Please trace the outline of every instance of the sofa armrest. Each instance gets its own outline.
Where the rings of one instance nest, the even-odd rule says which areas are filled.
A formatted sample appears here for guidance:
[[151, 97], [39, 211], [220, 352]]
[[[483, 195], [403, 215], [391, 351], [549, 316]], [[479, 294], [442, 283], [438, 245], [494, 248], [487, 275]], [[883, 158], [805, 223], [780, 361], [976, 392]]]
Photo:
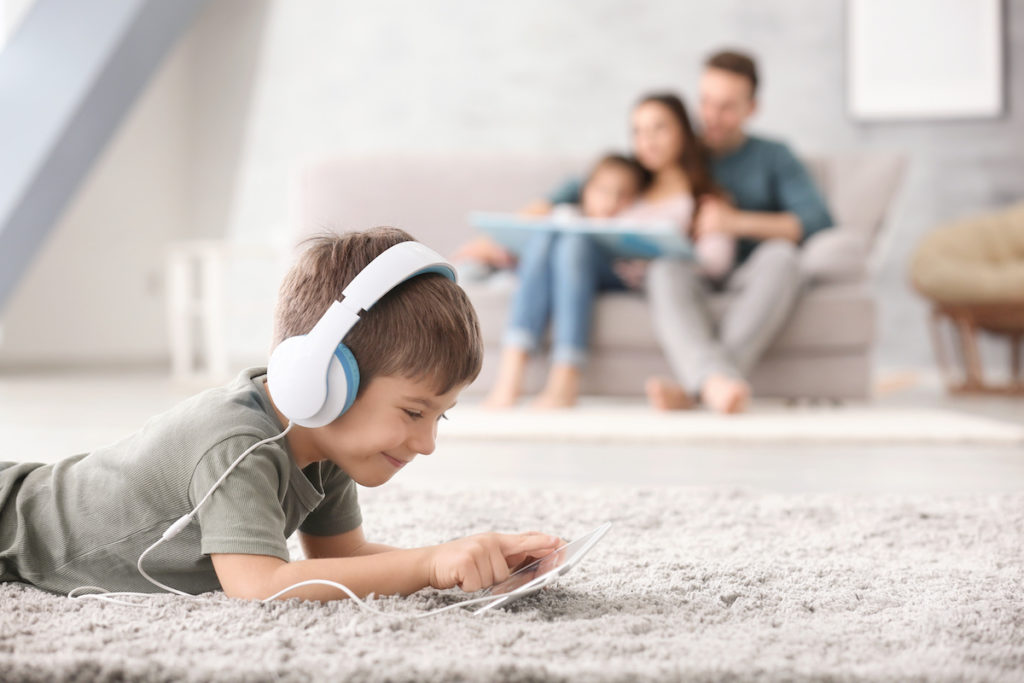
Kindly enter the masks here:
[[847, 227], [833, 227], [815, 234], [810, 237], [802, 248], [799, 262], [802, 279], [809, 283], [840, 282], [859, 281], [867, 275], [868, 248], [863, 230]]

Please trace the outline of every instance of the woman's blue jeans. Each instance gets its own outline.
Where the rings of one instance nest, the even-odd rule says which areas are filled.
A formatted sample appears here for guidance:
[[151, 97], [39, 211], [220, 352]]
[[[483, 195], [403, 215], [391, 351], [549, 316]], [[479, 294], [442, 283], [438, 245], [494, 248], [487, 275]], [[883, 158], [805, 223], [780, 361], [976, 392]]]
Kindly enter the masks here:
[[590, 238], [582, 235], [561, 233], [541, 233], [530, 240], [519, 256], [519, 287], [512, 301], [509, 320], [504, 339], [506, 347], [519, 348], [529, 352], [538, 348], [550, 320], [552, 329], [553, 362], [580, 366], [586, 362], [594, 302], [599, 291], [625, 289], [625, 285], [612, 269], [612, 256]]

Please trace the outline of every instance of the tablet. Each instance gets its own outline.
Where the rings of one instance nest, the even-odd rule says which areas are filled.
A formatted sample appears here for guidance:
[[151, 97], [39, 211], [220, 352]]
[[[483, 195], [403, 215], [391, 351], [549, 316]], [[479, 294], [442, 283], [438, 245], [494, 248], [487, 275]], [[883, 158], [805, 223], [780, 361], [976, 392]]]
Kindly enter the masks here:
[[486, 234], [510, 251], [519, 254], [532, 237], [541, 232], [558, 232], [582, 234], [592, 238], [617, 258], [652, 259], [664, 257], [690, 259], [694, 257], [692, 242], [670, 221], [643, 222], [616, 218], [598, 219], [581, 217], [545, 216], [538, 217], [507, 213], [472, 212], [469, 216], [469, 221], [472, 226]]
[[478, 614], [498, 606], [507, 604], [513, 600], [532, 594], [553, 583], [579, 562], [610, 529], [612, 522], [606, 522], [592, 531], [512, 573], [509, 578], [481, 592], [481, 596], [494, 595], [496, 599], [473, 613]]

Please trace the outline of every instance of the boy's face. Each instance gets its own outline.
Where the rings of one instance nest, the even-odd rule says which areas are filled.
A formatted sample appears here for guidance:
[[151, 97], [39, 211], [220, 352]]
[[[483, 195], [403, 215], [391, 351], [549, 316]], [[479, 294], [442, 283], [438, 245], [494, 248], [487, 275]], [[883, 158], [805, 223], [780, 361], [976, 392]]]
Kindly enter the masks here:
[[583, 189], [581, 199], [581, 210], [586, 217], [605, 218], [613, 216], [626, 208], [636, 200], [638, 192], [638, 181], [635, 174], [628, 169], [618, 165], [608, 164], [597, 168]]
[[396, 376], [382, 376], [373, 379], [345, 414], [328, 425], [309, 431], [314, 460], [328, 460], [336, 464], [361, 486], [374, 487], [386, 482], [419, 454], [428, 455], [434, 451], [438, 423], [444, 412], [453, 407], [464, 385], [457, 386], [445, 394], [437, 395], [429, 382], [412, 380]]

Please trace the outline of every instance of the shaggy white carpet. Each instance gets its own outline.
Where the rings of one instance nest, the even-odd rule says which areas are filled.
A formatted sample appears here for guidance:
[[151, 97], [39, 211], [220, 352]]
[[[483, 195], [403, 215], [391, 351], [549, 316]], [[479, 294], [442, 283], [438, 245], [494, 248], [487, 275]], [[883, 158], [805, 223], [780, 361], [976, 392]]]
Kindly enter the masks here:
[[935, 444], [970, 444], [996, 446], [1024, 445], [1024, 423], [936, 408], [903, 408], [883, 405], [857, 404], [838, 406], [791, 406], [763, 400], [755, 403], [750, 411], [742, 415], [718, 415], [705, 410], [670, 412], [653, 411], [641, 404], [625, 404], [586, 398], [581, 406], [565, 411], [536, 411], [525, 408], [503, 411], [490, 411], [475, 405], [460, 405], [449, 412], [453, 419], [444, 425], [443, 439], [491, 439], [554, 442], [700, 443], [727, 444], [849, 444], [870, 445]]
[[421, 622], [397, 618], [456, 600], [456, 593], [423, 592], [406, 599], [381, 599], [375, 604], [397, 615], [392, 619], [364, 615], [351, 602], [255, 604], [208, 594], [192, 600], [160, 595], [149, 610], [69, 600], [15, 584], [0, 585], [0, 680], [190, 681], [194, 680], [587, 681], [679, 680], [684, 681], [1020, 681], [1024, 675], [1024, 495], [959, 498], [797, 497], [685, 489], [575, 491], [419, 491], [393, 484], [364, 496], [365, 526], [371, 539], [405, 545], [432, 543], [484, 529], [539, 528], [572, 537], [609, 518], [616, 525], [585, 561], [556, 588], [479, 618], [459, 609]]

